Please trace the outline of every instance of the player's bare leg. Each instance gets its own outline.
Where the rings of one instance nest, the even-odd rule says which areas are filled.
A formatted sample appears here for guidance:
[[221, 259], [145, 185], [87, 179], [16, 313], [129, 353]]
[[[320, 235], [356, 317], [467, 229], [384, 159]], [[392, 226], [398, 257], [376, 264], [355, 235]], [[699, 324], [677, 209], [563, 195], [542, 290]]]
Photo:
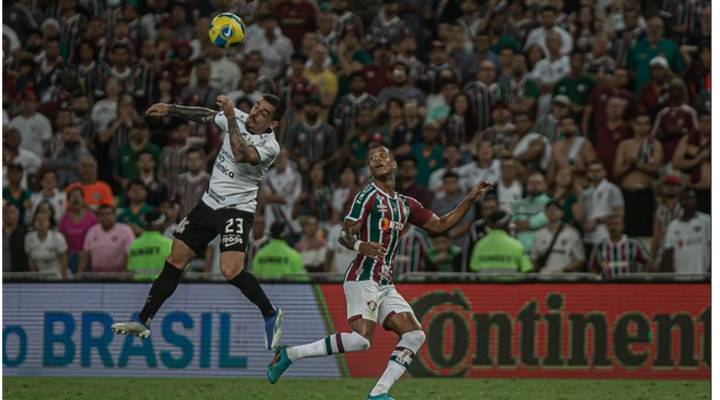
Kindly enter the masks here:
[[400, 378], [415, 358], [417, 353], [425, 340], [425, 335], [412, 313], [406, 312], [402, 312], [391, 317], [387, 323], [387, 328], [397, 333], [400, 339], [390, 358], [387, 368], [372, 390], [368, 398], [373, 400], [388, 399], [392, 399], [388, 393], [390, 389]]
[[271, 350], [278, 346], [282, 334], [281, 327], [284, 316], [283, 310], [274, 308], [255, 276], [244, 269], [245, 252], [236, 251], [226, 251], [221, 253], [221, 272], [228, 282], [240, 289], [245, 296], [258, 307], [262, 314], [265, 321], [265, 331], [266, 349]]
[[150, 290], [143, 308], [139, 315], [138, 321], [131, 321], [124, 323], [115, 323], [110, 328], [117, 334], [137, 336], [144, 339], [150, 335], [149, 327], [153, 318], [162, 305], [174, 292], [178, 284], [183, 271], [188, 262], [195, 256], [195, 252], [181, 240], [173, 239], [171, 253], [167, 258], [163, 270], [153, 284]]
[[328, 356], [334, 354], [348, 352], [363, 351], [370, 348], [374, 335], [376, 324], [374, 321], [360, 318], [350, 322], [352, 332], [348, 333], [338, 333], [330, 335], [323, 339], [308, 344], [289, 347], [282, 347], [277, 350], [274, 359], [268, 367], [267, 377], [272, 384], [276, 383], [287, 368], [294, 362], [304, 358]]

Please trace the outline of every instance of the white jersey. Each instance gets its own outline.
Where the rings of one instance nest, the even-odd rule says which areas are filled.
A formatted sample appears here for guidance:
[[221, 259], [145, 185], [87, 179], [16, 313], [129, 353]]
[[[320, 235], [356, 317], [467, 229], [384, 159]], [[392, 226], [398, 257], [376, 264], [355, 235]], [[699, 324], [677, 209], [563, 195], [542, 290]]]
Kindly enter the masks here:
[[677, 219], [671, 222], [666, 231], [664, 249], [673, 250], [675, 272], [682, 274], [699, 274], [709, 272], [711, 253], [711, 219], [709, 215], [698, 212], [695, 217], [687, 221]]
[[460, 181], [461, 185], [465, 191], [470, 191], [482, 181], [487, 181], [496, 184], [500, 178], [500, 159], [493, 159], [489, 167], [487, 168], [482, 168], [475, 162], [471, 162], [461, 166], [457, 170], [457, 172], [460, 177]]
[[[556, 240], [544, 266], [540, 266], [542, 274], [557, 273], [562, 273], [564, 268], [568, 266], [572, 260], [585, 261], [585, 253], [582, 239], [576, 229], [569, 225], [564, 225], [563, 229]], [[545, 227], [535, 233], [535, 238], [530, 255], [533, 260], [537, 261], [548, 249], [555, 234], [547, 227]]]
[[213, 209], [231, 207], [254, 214], [257, 203], [257, 194], [260, 182], [279, 152], [280, 148], [273, 131], [261, 134], [251, 134], [244, 123], [249, 115], [235, 108], [235, 113], [239, 128], [245, 140], [256, 148], [260, 161], [258, 165], [236, 161], [233, 154], [228, 133], [228, 124], [223, 112], [218, 113], [213, 120], [223, 133], [223, 142], [219, 153], [215, 161], [207, 192], [202, 196], [202, 201]]

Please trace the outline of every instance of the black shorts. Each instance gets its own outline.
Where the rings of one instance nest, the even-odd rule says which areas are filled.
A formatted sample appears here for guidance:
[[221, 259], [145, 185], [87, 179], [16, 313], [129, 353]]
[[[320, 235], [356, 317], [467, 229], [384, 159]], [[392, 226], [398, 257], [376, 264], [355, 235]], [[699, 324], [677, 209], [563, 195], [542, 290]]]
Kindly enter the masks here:
[[247, 247], [248, 235], [253, 222], [254, 215], [248, 212], [230, 208], [212, 209], [201, 200], [192, 210], [178, 225], [174, 233], [174, 237], [184, 242], [198, 255], [204, 254], [208, 243], [219, 234], [221, 235], [220, 246], [220, 252], [233, 251], [245, 252]]

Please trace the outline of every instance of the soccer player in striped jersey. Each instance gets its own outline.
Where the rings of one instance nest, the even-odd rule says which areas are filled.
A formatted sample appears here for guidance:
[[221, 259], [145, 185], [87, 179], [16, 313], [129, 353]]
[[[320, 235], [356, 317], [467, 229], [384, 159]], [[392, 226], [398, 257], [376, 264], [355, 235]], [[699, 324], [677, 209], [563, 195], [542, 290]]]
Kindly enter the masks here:
[[646, 272], [653, 267], [649, 254], [643, 245], [638, 241], [624, 235], [624, 224], [622, 215], [618, 214], [614, 214], [608, 217], [606, 225], [609, 233], [609, 237], [601, 241], [594, 246], [589, 261], [589, 266], [591, 271], [602, 274], [604, 279], [609, 280], [618, 278], [625, 274], [629, 273]]
[[367, 399], [393, 399], [388, 394], [389, 389], [402, 375], [414, 359], [425, 339], [425, 335], [409, 304], [395, 289], [392, 278], [392, 268], [402, 232], [412, 224], [434, 233], [444, 232], [457, 224], [480, 197], [492, 187], [491, 183], [482, 181], [470, 191], [463, 201], [452, 211], [440, 218], [413, 198], [396, 193], [395, 189], [396, 161], [388, 148], [381, 146], [370, 150], [368, 154], [368, 167], [373, 180], [356, 195], [349, 213], [345, 218], [343, 232], [339, 240], [340, 244], [359, 253], [347, 270], [344, 285], [348, 317], [352, 332], [334, 334], [315, 342], [304, 345], [278, 348], [267, 374], [270, 383], [275, 383], [291, 364], [303, 358], [325, 356], [337, 353], [367, 350], [370, 346], [376, 325], [379, 321], [385, 329], [394, 331], [399, 337], [399, 341], [391, 356], [386, 370], [369, 395]]

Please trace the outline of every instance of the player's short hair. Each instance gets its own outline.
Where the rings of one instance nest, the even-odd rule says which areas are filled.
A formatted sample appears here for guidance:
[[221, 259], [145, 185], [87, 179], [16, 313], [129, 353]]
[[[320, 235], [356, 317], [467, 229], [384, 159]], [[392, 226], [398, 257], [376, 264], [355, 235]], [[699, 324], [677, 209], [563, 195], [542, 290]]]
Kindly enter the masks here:
[[279, 97], [272, 94], [263, 94], [261, 98], [271, 104], [275, 110], [273, 114], [273, 120], [278, 121], [282, 119], [285, 113], [285, 106]]

